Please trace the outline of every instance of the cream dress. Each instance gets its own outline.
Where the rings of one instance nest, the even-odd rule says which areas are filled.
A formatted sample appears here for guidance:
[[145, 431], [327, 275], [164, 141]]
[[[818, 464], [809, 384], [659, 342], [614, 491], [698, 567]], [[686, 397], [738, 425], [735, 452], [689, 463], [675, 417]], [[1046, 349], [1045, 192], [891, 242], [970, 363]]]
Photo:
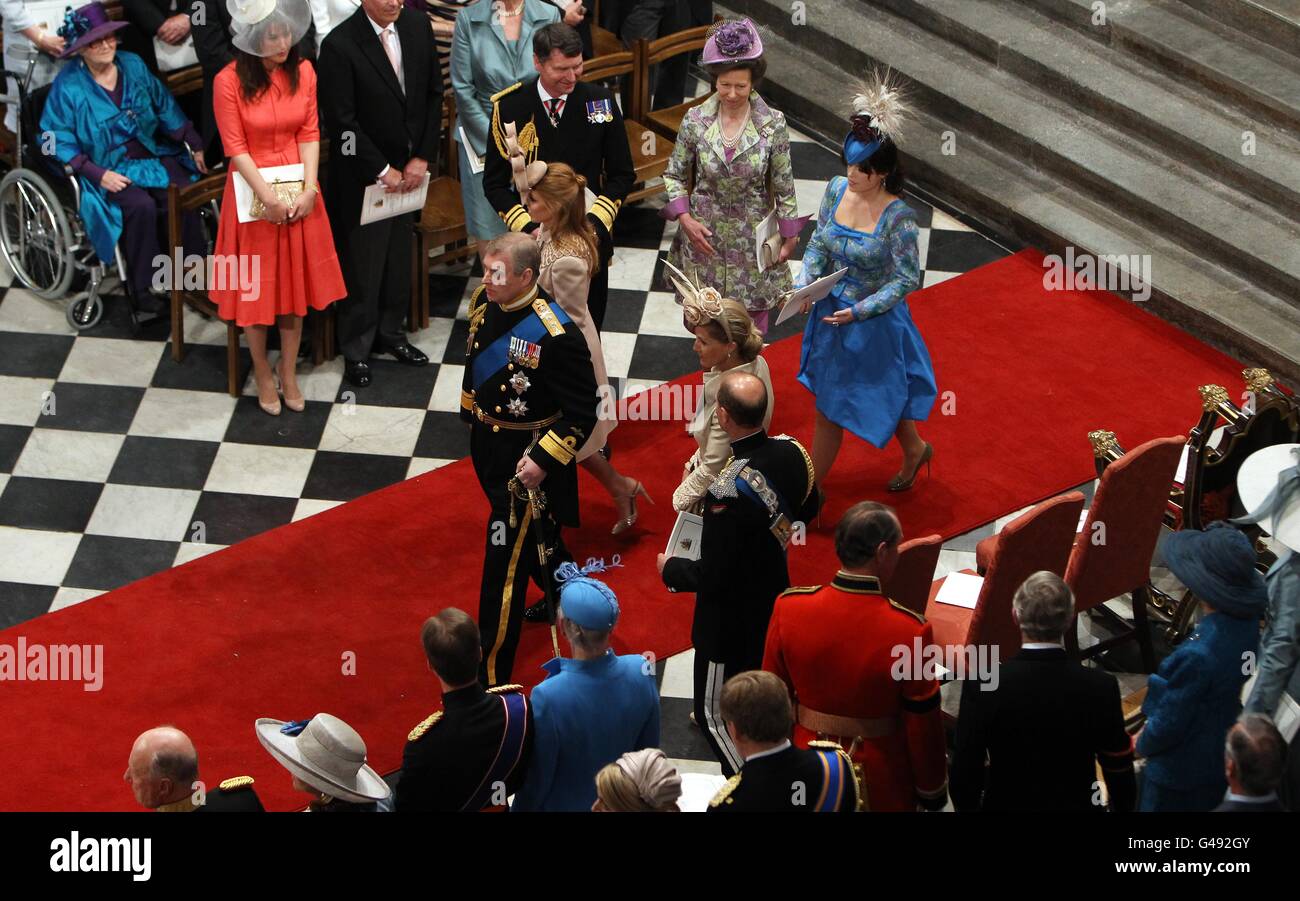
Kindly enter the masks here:
[[[686, 465], [683, 480], [673, 495], [674, 508], [679, 511], [694, 510], [731, 456], [730, 440], [717, 420], [717, 395], [721, 375], [726, 374], [715, 367], [703, 374], [704, 397], [687, 430], [696, 440], [699, 446]], [[767, 406], [763, 421], [765, 430], [770, 424], [773, 412], [774, 394], [767, 364], [761, 355], [751, 362], [737, 366], [725, 372], [746, 372], [754, 375], [762, 381], [767, 391]]]
[[610, 433], [617, 423], [616, 397], [609, 383], [599, 335], [588, 311], [587, 300], [592, 274], [588, 247], [577, 235], [554, 240], [543, 226], [537, 233], [542, 249], [542, 262], [538, 283], [561, 307], [579, 327], [588, 344], [597, 386], [599, 404], [597, 422], [591, 435], [577, 452], [576, 460], [580, 462], [604, 446]]

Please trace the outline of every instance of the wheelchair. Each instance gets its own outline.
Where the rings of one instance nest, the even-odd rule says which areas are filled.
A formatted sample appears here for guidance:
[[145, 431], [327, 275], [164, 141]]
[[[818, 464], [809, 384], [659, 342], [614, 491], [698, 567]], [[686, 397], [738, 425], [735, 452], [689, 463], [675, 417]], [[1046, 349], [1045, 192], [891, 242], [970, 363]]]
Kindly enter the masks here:
[[[57, 301], [67, 296], [65, 313], [68, 323], [79, 332], [95, 327], [103, 316], [105, 295], [118, 286], [128, 299], [132, 331], [137, 331], [142, 321], [139, 301], [132, 290], [120, 248], [115, 248], [115, 258], [110, 264], [98, 259], [80, 216], [81, 186], [73, 169], [42, 149], [40, 119], [51, 84], [28, 92], [34, 57], [23, 74], [2, 70], [17, 88], [17, 98], [11, 93], [2, 98], [7, 102], [17, 100], [19, 111], [12, 166], [0, 181], [0, 253], [22, 286], [44, 300]], [[206, 232], [210, 239], [215, 233], [217, 218], [213, 211], [202, 210]], [[74, 283], [78, 290], [68, 297]]]

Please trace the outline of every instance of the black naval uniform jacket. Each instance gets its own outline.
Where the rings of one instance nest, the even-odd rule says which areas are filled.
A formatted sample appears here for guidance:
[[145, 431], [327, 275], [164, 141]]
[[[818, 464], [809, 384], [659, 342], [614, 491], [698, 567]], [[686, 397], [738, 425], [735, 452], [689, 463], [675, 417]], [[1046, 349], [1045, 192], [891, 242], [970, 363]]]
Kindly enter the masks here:
[[785, 548], [771, 530], [772, 515], [749, 495], [736, 489], [742, 463], [759, 472], [784, 501], [790, 521], [806, 524], [816, 515], [818, 504], [811, 460], [798, 442], [784, 436], [775, 438], [761, 430], [732, 444], [733, 457], [705, 495], [700, 560], [672, 557], [664, 564], [663, 581], [670, 589], [697, 593], [691, 638], [697, 652], [710, 661], [723, 662], [738, 670], [761, 668], [767, 629], [777, 596], [790, 586]]
[[194, 807], [194, 812], [233, 812], [237, 813], [264, 812], [264, 807], [253, 787], [253, 777], [243, 776], [228, 779], [221, 782], [215, 791], [206, 792], [204, 805]]
[[857, 812], [860, 795], [851, 759], [835, 743], [818, 741], [808, 749], [800, 749], [790, 745], [775, 753], [748, 759], [739, 773], [731, 778], [710, 803], [707, 813], [839, 812], [848, 813]]
[[1132, 811], [1136, 798], [1132, 742], [1125, 729], [1119, 687], [1115, 676], [1071, 661], [1063, 648], [1025, 649], [1001, 664], [996, 690], [982, 691], [978, 680], [968, 680], [963, 686], [954, 753], [949, 773], [950, 793], [956, 810], [1017, 811], [1105, 811], [1094, 803], [1096, 768], [1100, 765], [1114, 811]]
[[527, 161], [564, 162], [586, 178], [588, 188], [598, 197], [589, 213], [600, 239], [603, 264], [612, 256], [613, 223], [636, 178], [624, 122], [612, 92], [602, 86], [579, 81], [566, 99], [557, 128], [553, 125], [538, 92], [536, 76], [509, 87], [493, 96], [493, 116], [490, 129], [492, 144], [486, 154], [483, 187], [486, 197], [511, 231], [533, 230], [537, 224], [530, 218], [515, 189], [503, 125], [514, 121], [519, 142]]
[[[510, 504], [508, 485], [524, 452], [547, 473], [540, 487], [546, 497], [548, 513], [561, 525], [578, 526], [579, 518], [575, 456], [596, 423], [599, 398], [588, 344], [577, 325], [538, 287], [507, 307], [488, 301], [481, 286], [470, 299], [470, 327], [460, 408], [461, 419], [472, 424], [471, 454], [477, 477], [495, 512], [506, 511]], [[553, 422], [541, 429], [540, 440], [529, 450], [534, 434], [528, 425], [555, 417]]]
[[[520, 685], [507, 685], [488, 690], [476, 684], [443, 694], [443, 709], [416, 726], [409, 735], [404, 751], [401, 774], [395, 790], [395, 810], [399, 812], [460, 812], [482, 788], [484, 781], [495, 769], [505, 786], [507, 796], [517, 791], [527, 770], [533, 742], [533, 721], [531, 705], [524, 698], [525, 716], [523, 740], [516, 755], [513, 747], [509, 748], [513, 760], [496, 761], [499, 753], [505, 751], [506, 708], [501, 694], [524, 695]], [[492, 806], [490, 786], [487, 806]]]

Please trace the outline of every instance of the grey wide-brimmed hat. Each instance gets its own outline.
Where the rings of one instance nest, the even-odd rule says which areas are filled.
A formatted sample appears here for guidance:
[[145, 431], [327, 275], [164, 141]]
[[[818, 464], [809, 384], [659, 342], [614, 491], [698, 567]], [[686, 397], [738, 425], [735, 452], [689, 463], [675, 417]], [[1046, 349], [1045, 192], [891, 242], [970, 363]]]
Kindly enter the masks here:
[[1276, 540], [1293, 551], [1300, 551], [1300, 450], [1300, 444], [1290, 443], [1268, 446], [1253, 453], [1243, 462], [1237, 477], [1238, 496], [1249, 515], [1235, 522], [1254, 521]]
[[286, 734], [283, 727], [295, 725], [274, 718], [259, 718], [254, 725], [257, 737], [266, 750], [299, 779], [331, 797], [355, 803], [366, 803], [386, 799], [392, 792], [386, 782], [366, 764], [366, 747], [360, 735], [344, 721], [329, 714], [321, 713], [311, 718], [297, 734]]
[[1216, 610], [1237, 618], [1246, 619], [1262, 617], [1267, 604], [1267, 590], [1263, 575], [1256, 568], [1257, 555], [1250, 539], [1243, 533], [1226, 522], [1219, 521], [1210, 524], [1205, 531], [1181, 530], [1169, 535], [1159, 550], [1171, 572], [1200, 599]]

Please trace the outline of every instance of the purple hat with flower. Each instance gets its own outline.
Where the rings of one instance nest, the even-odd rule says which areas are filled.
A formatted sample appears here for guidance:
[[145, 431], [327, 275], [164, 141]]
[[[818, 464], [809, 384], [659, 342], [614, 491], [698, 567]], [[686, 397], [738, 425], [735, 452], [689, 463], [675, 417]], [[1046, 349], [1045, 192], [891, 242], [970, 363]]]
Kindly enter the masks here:
[[763, 44], [754, 23], [747, 17], [739, 20], [719, 22], [711, 28], [703, 50], [702, 63], [706, 66], [757, 59], [761, 57], [763, 52]]
[[102, 3], [92, 2], [74, 10], [70, 9], [66, 10], [63, 23], [57, 31], [58, 35], [64, 38], [67, 43], [66, 49], [60, 54], [58, 58], [66, 58], [84, 49], [108, 35], [128, 26], [125, 21], [112, 21]]

